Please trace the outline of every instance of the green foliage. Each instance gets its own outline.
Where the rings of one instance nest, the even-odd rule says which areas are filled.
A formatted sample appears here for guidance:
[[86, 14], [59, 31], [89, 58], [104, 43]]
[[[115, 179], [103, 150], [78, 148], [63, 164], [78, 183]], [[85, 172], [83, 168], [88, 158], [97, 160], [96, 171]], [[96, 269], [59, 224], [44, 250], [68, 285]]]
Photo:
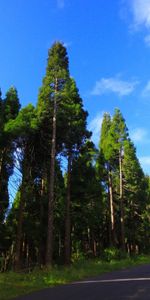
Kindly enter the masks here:
[[58, 127], [60, 127], [62, 132], [61, 133], [61, 137], [59, 137], [59, 130], [58, 133], [58, 138], [62, 139], [63, 136], [63, 138], [62, 142], [63, 142], [64, 149], [63, 150], [67, 152], [67, 151], [71, 150], [72, 153], [79, 150], [79, 148], [86, 139], [90, 137], [90, 133], [87, 131], [86, 126], [86, 121], [88, 114], [83, 108], [83, 104], [78, 91], [75, 81], [71, 78], [69, 78], [64, 87], [64, 89], [62, 93], [62, 100], [59, 105], [60, 109], [58, 107]]
[[32, 132], [38, 128], [38, 124], [37, 120], [36, 113], [34, 106], [31, 104], [29, 104], [29, 105], [21, 110], [20, 111], [18, 115], [15, 120], [9, 120], [11, 121], [7, 122], [4, 129], [6, 133], [9, 133], [17, 137], [26, 135], [30, 132]]
[[46, 118], [51, 118], [52, 116], [52, 112], [53, 106], [52, 106], [54, 98], [55, 89], [56, 77], [57, 79], [57, 94], [58, 102], [62, 97], [63, 93], [63, 89], [69, 77], [69, 73], [68, 58], [67, 54], [66, 49], [60, 42], [57, 42], [53, 44], [48, 53], [47, 66], [46, 70], [46, 74], [43, 80], [43, 84], [39, 92], [37, 109], [38, 113], [38, 116], [41, 122]]
[[109, 262], [113, 261], [111, 260], [124, 259], [128, 257], [127, 253], [124, 252], [120, 249], [113, 247], [108, 248], [104, 249], [104, 253], [103, 256], [104, 260], [108, 261]]
[[106, 161], [110, 159], [111, 149], [110, 151], [111, 144], [109, 140], [109, 133], [111, 125], [111, 118], [109, 114], [107, 113], [105, 113], [103, 117], [103, 120], [101, 130], [101, 134], [99, 146], [100, 150], [100, 155], [103, 156]]
[[5, 122], [6, 122], [12, 119], [15, 119], [17, 116], [21, 106], [19, 102], [18, 94], [16, 88], [12, 87], [11, 87], [6, 94], [6, 98], [4, 100], [4, 114]]

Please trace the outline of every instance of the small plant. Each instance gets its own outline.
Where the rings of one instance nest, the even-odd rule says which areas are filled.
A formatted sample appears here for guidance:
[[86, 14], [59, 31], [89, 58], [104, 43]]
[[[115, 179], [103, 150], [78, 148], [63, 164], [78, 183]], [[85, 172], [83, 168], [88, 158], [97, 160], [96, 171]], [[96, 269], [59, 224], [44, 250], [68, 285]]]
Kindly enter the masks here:
[[126, 258], [126, 253], [124, 253], [120, 250], [114, 247], [109, 247], [111, 248], [106, 248], [104, 251], [104, 260], [107, 260], [105, 261], [110, 262], [112, 260], [117, 259], [121, 259]]
[[72, 255], [71, 259], [72, 263], [78, 262], [79, 261], [83, 261], [85, 258], [84, 254], [82, 252], [78, 251], [76, 253], [75, 251]]

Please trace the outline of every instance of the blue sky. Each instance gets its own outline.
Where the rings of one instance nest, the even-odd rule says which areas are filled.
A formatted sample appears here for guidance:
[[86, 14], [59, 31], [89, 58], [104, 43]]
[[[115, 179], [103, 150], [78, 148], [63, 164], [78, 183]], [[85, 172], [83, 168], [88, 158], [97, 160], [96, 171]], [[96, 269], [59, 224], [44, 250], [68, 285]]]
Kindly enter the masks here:
[[56, 40], [60, 40], [66, 45], [69, 57], [70, 65], [70, 73], [75, 79], [81, 95], [83, 99], [85, 109], [89, 111], [88, 124], [89, 128], [93, 131], [93, 140], [98, 143], [102, 118], [104, 112], [110, 112], [112, 115], [116, 107], [120, 108], [126, 121], [127, 126], [131, 137], [137, 149], [137, 154], [140, 161], [145, 172], [150, 174], [150, 133], [149, 129], [150, 109], [150, 0], [46, 0], [10, 0], [4, 1], [0, 0], [0, 75], [0, 86], [4, 96], [9, 87], [13, 85], [17, 88], [22, 106], [31, 103], [36, 104], [37, 100], [38, 91], [42, 83], [42, 79], [45, 74], [46, 63], [48, 50]]

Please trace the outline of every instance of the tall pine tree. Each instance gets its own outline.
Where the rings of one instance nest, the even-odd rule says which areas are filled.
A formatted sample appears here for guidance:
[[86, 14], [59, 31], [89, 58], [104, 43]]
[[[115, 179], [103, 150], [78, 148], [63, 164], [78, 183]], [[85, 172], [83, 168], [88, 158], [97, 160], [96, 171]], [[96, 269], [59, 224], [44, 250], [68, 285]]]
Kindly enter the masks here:
[[62, 96], [64, 89], [65, 85], [69, 78], [68, 59], [66, 49], [60, 42], [56, 42], [49, 51], [48, 56], [48, 60], [47, 65], [46, 74], [43, 80], [43, 85], [40, 90], [38, 104], [39, 118], [44, 119], [45, 117], [49, 119], [49, 129], [51, 132], [51, 140], [50, 161], [50, 165], [49, 188], [48, 213], [47, 241], [46, 258], [46, 266], [52, 265], [53, 251], [53, 230], [54, 208], [54, 188], [55, 170], [56, 148], [57, 126], [57, 113], [59, 108], [59, 104], [62, 100]]

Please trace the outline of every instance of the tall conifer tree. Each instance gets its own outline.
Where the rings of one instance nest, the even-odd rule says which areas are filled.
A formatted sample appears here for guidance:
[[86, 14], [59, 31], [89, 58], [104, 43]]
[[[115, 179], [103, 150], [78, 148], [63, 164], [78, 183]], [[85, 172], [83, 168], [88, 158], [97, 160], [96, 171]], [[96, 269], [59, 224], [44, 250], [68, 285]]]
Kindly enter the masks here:
[[119, 109], [116, 109], [112, 121], [109, 133], [109, 137], [112, 147], [114, 154], [114, 155], [116, 162], [116, 166], [119, 170], [119, 190], [120, 210], [120, 214], [121, 234], [121, 242], [122, 250], [125, 251], [125, 230], [124, 211], [124, 207], [123, 188], [123, 178], [122, 163], [124, 152], [124, 145], [128, 137], [128, 130], [126, 126], [125, 121]]
[[61, 111], [64, 116], [63, 118], [65, 121], [63, 139], [63, 150], [64, 154], [67, 158], [68, 163], [67, 178], [67, 188], [66, 186], [67, 192], [66, 198], [65, 223], [65, 264], [69, 264], [71, 260], [71, 180], [72, 166], [72, 162], [75, 156], [77, 157], [80, 151], [81, 147], [84, 143], [87, 138], [90, 137], [90, 132], [87, 131], [86, 126], [87, 112], [83, 109], [83, 105], [82, 100], [79, 95], [78, 89], [77, 89], [75, 81], [71, 77], [67, 83], [64, 90], [64, 100], [61, 106]]
[[100, 144], [99, 142], [100, 153], [98, 161], [99, 168], [101, 173], [103, 173], [102, 176], [103, 180], [105, 181], [107, 185], [109, 202], [110, 218], [110, 244], [114, 245], [116, 244], [115, 223], [115, 219], [113, 190], [112, 174], [113, 170], [114, 158], [114, 152], [111, 141], [109, 133], [111, 126], [111, 118], [109, 114], [105, 112], [103, 119], [101, 131]]
[[57, 124], [57, 112], [59, 108], [59, 104], [62, 99], [62, 95], [65, 85], [69, 78], [68, 59], [66, 49], [60, 42], [56, 42], [49, 51], [48, 56], [48, 60], [47, 65], [46, 74], [43, 80], [43, 85], [41, 89], [40, 89], [38, 105], [39, 117], [45, 118], [48, 110], [49, 114], [49, 130], [51, 130], [51, 142], [50, 161], [50, 165], [49, 188], [48, 213], [47, 243], [46, 256], [46, 265], [52, 265], [53, 251], [53, 230], [54, 208], [54, 188], [55, 170], [56, 148]]

